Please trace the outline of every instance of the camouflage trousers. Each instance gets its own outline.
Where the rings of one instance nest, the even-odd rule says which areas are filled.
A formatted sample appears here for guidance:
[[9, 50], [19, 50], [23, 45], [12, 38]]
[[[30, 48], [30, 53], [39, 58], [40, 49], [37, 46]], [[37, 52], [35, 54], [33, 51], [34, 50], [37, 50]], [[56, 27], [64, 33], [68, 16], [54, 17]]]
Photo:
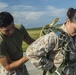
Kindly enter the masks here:
[[21, 66], [21, 68], [16, 71], [12, 71], [10, 72], [6, 71], [4, 67], [1, 65], [0, 66], [0, 75], [29, 75], [29, 74], [27, 70], [25, 65]]

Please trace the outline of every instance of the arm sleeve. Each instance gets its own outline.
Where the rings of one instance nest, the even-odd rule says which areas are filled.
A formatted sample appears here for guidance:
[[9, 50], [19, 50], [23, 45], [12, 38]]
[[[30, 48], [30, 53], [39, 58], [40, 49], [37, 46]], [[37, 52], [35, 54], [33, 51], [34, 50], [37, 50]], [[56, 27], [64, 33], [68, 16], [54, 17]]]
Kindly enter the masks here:
[[29, 36], [28, 32], [27, 32], [25, 27], [21, 24], [22, 28], [21, 26], [21, 31], [22, 31], [24, 35], [24, 39], [27, 38], [28, 34]]
[[26, 54], [29, 59], [34, 66], [38, 68], [49, 70], [52, 68], [53, 64], [53, 62], [48, 60], [46, 57], [47, 53], [55, 48], [56, 42], [56, 38], [57, 38], [56, 34], [55, 34], [51, 32], [51, 33], [48, 34], [41, 37], [34, 42], [30, 45], [29, 46], [27, 49]]

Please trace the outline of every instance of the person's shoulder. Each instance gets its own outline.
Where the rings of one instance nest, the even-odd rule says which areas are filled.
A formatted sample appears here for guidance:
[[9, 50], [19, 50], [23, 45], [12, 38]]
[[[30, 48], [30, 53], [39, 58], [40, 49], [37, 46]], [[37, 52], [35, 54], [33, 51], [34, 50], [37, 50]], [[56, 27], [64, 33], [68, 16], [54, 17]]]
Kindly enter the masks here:
[[1, 35], [0, 36], [0, 45], [4, 43], [5, 41]]
[[21, 24], [17, 24], [15, 25], [16, 31], [23, 33], [21, 34], [23, 34], [27, 33], [26, 28]]
[[27, 29], [21, 24], [15, 24], [15, 28], [18, 30], [19, 30], [23, 31]]
[[0, 31], [0, 42], [4, 41], [3, 40], [3, 36]]
[[22, 29], [23, 25], [21, 24], [15, 24], [15, 27], [18, 29]]

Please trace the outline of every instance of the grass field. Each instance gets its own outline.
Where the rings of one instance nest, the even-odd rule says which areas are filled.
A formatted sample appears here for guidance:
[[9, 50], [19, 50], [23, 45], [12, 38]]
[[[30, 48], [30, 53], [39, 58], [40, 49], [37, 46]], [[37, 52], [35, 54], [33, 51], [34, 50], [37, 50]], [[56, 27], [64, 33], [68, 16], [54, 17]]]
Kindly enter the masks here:
[[[39, 38], [40, 33], [41, 29], [42, 28], [30, 28], [32, 29], [27, 29], [27, 31], [32, 38], [35, 39]], [[24, 52], [25, 50], [26, 52], [26, 50], [28, 46], [24, 41], [22, 47]]]

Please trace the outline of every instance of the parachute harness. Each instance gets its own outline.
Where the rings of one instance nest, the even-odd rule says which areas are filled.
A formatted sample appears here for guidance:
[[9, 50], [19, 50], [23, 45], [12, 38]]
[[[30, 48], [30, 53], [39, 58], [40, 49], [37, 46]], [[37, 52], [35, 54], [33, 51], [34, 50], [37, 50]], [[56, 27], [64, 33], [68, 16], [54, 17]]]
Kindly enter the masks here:
[[[42, 35], [44, 35], [50, 32], [50, 29], [49, 28], [51, 27], [54, 25], [58, 22], [59, 18], [55, 18], [55, 20], [52, 23], [45, 26], [41, 29], [41, 31], [40, 31], [40, 38]], [[55, 72], [56, 74], [60, 75], [60, 73], [56, 69]], [[45, 32], [45, 29], [49, 29], [47, 32]], [[44, 71], [45, 72], [45, 71]], [[46, 74], [46, 73], [45, 74]]]
[[45, 26], [41, 29], [40, 34], [40, 38], [42, 35], [43, 34], [44, 35], [50, 32], [44, 33], [45, 29], [49, 28], [56, 24], [58, 22], [59, 18], [55, 18], [55, 19], [52, 23]]
[[[42, 35], [45, 35], [48, 34], [49, 32], [52, 32], [52, 31], [54, 32], [53, 30], [55, 30], [55, 33], [56, 31], [62, 32], [63, 34], [60, 35], [60, 38], [63, 43], [61, 43], [61, 46], [62, 46], [62, 44], [64, 44], [65, 47], [68, 47], [66, 46], [67, 44], [65, 40], [66, 38], [64, 38], [64, 36], [65, 35], [62, 30], [59, 29], [53, 26], [58, 22], [59, 18], [55, 18], [54, 21], [51, 24], [48, 24], [41, 29], [41, 31], [40, 31], [40, 38]], [[56, 68], [55, 72], [57, 75], [60, 75], [60, 74]], [[67, 51], [66, 48], [65, 48], [65, 51]], [[65, 45], [64, 42], [66, 43]], [[62, 40], [64, 40], [63, 42]], [[64, 64], [64, 62], [63, 63]], [[63, 34], [64, 34], [64, 35]]]

